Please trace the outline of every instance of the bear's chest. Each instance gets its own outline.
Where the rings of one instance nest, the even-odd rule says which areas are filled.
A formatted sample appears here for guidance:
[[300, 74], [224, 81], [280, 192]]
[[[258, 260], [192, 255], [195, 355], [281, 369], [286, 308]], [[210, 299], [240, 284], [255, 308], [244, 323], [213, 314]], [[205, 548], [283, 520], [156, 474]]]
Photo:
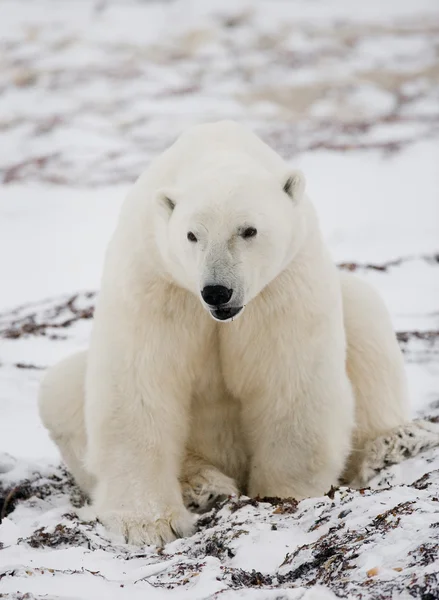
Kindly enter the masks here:
[[244, 314], [240, 319], [222, 327], [219, 334], [219, 351], [222, 376], [227, 389], [230, 394], [245, 404], [255, 396], [266, 395], [282, 374], [291, 373], [294, 369], [294, 329], [289, 322], [280, 326], [271, 320], [270, 324], [252, 319], [250, 314]]
[[248, 459], [244, 444], [241, 417], [241, 404], [228, 391], [225, 382], [220, 357], [219, 340], [217, 336], [215, 342], [209, 346], [203, 357], [203, 366], [194, 384], [194, 392], [192, 397], [189, 440], [189, 448], [228, 475], [240, 482], [244, 482]]

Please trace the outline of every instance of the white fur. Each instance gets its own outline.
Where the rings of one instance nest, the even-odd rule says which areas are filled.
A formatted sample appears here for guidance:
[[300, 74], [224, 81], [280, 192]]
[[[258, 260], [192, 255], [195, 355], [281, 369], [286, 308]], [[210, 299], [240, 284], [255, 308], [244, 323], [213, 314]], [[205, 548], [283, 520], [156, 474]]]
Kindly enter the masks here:
[[[243, 491], [251, 495], [304, 497], [324, 494], [344, 473], [352, 480], [361, 468], [367, 443], [406, 422], [406, 385], [400, 352], [385, 308], [373, 289], [353, 276], [338, 273], [323, 242], [314, 210], [304, 191], [304, 175], [290, 171], [278, 155], [246, 129], [229, 121], [194, 127], [151, 164], [129, 194], [107, 254], [89, 353], [76, 355], [50, 371], [40, 393], [41, 415], [79, 484], [90, 496], [101, 521], [133, 543], [162, 543], [192, 531], [193, 517], [187, 508], [205, 509], [214, 497]], [[229, 305], [244, 309], [230, 322], [218, 323], [199, 295], [205, 285], [222, 285], [234, 291]], [[241, 234], [248, 226], [257, 229], [257, 235], [246, 240]], [[187, 240], [189, 230], [198, 241]]]

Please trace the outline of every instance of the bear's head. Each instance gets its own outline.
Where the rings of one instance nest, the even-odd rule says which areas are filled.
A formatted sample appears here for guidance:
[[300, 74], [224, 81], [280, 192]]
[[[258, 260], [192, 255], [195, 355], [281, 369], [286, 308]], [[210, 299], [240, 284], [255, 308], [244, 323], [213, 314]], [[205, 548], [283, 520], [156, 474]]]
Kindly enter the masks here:
[[244, 307], [284, 270], [294, 257], [304, 238], [304, 221], [301, 208], [305, 185], [304, 175], [298, 171], [291, 171], [279, 177], [265, 171], [229, 169], [212, 174], [201, 175], [179, 187], [159, 190], [156, 198], [159, 208], [156, 224], [156, 241], [167, 270], [176, 283], [196, 294], [214, 319], [223, 322], [232, 320], [242, 313]]

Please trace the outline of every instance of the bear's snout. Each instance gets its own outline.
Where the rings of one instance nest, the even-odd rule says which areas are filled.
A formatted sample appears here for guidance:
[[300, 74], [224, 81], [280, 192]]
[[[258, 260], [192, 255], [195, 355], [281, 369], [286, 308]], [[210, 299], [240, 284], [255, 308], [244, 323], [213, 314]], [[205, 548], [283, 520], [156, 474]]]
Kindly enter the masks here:
[[233, 290], [221, 285], [206, 285], [201, 292], [201, 295], [203, 299], [209, 306], [216, 307], [227, 304], [231, 298], [233, 294]]

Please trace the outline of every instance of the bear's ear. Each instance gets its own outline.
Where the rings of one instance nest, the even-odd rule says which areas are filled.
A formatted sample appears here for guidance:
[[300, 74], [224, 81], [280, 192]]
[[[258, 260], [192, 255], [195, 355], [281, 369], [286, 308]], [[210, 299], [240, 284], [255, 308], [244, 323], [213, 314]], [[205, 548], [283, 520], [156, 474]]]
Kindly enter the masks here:
[[303, 173], [299, 170], [294, 170], [286, 175], [283, 186], [283, 190], [292, 200], [296, 202], [300, 202], [304, 194], [305, 190], [306, 181]]
[[174, 209], [176, 204], [176, 199], [175, 201], [176, 194], [175, 190], [167, 189], [160, 189], [157, 193], [157, 202], [168, 211], [170, 215]]

